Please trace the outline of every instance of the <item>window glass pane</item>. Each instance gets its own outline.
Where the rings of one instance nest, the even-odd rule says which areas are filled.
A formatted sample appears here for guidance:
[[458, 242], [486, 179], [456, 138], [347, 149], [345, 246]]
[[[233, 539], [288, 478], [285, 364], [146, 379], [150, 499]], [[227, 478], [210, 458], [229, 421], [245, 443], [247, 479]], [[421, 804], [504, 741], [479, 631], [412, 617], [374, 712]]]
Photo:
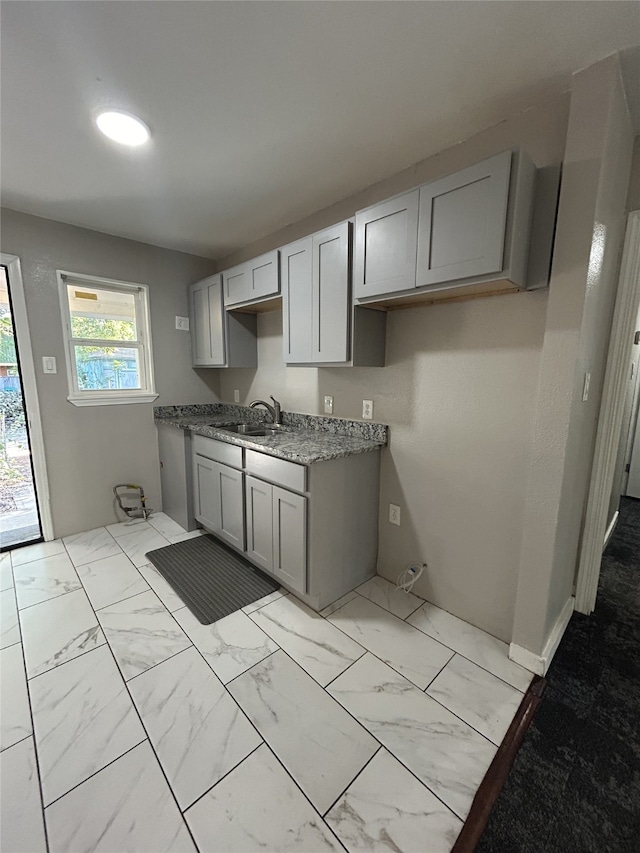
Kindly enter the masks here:
[[84, 391], [94, 390], [98, 391], [116, 389], [141, 389], [139, 351], [134, 348], [86, 346], [74, 345], [79, 390]]
[[137, 340], [136, 315], [136, 297], [134, 293], [89, 287], [79, 284], [67, 284], [67, 291], [71, 321], [71, 337], [94, 339], [130, 341]]

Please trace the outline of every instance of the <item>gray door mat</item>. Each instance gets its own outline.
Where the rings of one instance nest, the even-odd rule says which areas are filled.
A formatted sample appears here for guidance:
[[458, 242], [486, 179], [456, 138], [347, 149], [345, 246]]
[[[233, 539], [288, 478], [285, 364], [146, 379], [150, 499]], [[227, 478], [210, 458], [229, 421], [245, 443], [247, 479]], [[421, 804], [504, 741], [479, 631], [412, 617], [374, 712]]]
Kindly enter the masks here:
[[145, 555], [175, 591], [201, 624], [208, 625], [279, 589], [279, 584], [258, 570], [245, 559], [211, 535], [202, 535], [149, 552]]

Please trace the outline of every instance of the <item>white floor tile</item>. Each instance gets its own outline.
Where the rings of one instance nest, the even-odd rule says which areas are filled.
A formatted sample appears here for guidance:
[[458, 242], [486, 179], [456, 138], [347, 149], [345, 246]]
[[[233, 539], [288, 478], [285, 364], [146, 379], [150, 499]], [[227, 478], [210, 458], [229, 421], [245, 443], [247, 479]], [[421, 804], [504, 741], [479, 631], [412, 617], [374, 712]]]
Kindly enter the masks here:
[[404, 853], [449, 853], [462, 827], [462, 822], [385, 749], [381, 749], [326, 816], [327, 823], [351, 853], [388, 853], [395, 850]]
[[0, 553], [0, 591], [12, 588], [14, 584], [13, 579], [11, 556], [10, 552]]
[[103, 644], [105, 639], [84, 590], [80, 589], [49, 600], [20, 611], [20, 618], [28, 677], [31, 678], [78, 656]]
[[14, 570], [16, 596], [19, 609], [25, 608], [81, 588], [81, 584], [73, 564], [65, 552], [16, 566]]
[[365, 653], [363, 648], [293, 596], [286, 596], [251, 614], [250, 618], [282, 648], [308, 673], [323, 686], [328, 683]]
[[287, 590], [281, 588], [243, 607], [242, 610], [245, 614], [250, 614], [259, 609], [282, 597], [287, 595]]
[[185, 603], [162, 576], [152, 564], [139, 566], [139, 571], [147, 583], [155, 592], [168, 610], [171, 612], [185, 607]]
[[354, 591], [351, 591], [329, 605], [318, 613], [323, 617], [327, 617], [343, 606], [348, 602], [357, 597], [358, 594]]
[[0, 849], [9, 853], [46, 853], [45, 831], [33, 740], [30, 736], [0, 754], [0, 788], [2, 792], [0, 799]]
[[329, 830], [266, 746], [262, 746], [257, 750], [186, 813], [186, 818], [201, 851], [219, 850], [225, 853], [314, 853], [337, 851], [341, 849]]
[[169, 541], [149, 525], [147, 528], [135, 532], [131, 532], [118, 539], [119, 544], [134, 564], [138, 567], [150, 563], [146, 553], [170, 545]]
[[97, 611], [100, 622], [120, 667], [125, 679], [129, 679], [176, 654], [191, 645], [189, 640], [155, 594], [149, 591]]
[[187, 531], [179, 524], [167, 515], [165, 513], [159, 512], [160, 513], [155, 513], [149, 518], [148, 523], [162, 535], [166, 537], [184, 535]]
[[0, 592], [0, 648], [5, 648], [16, 643], [20, 643], [20, 634], [17, 608], [16, 603], [15, 592], [12, 587]]
[[172, 613], [174, 617], [206, 660], [221, 681], [227, 683], [278, 649], [277, 645], [242, 611], [238, 611], [210, 625], [202, 625], [186, 606]]
[[129, 682], [131, 693], [181, 809], [187, 808], [263, 742], [260, 737], [198, 652], [193, 646]]
[[78, 567], [78, 573], [93, 607], [97, 610], [148, 590], [149, 586], [134, 565], [124, 553], [119, 554], [96, 561]]
[[370, 655], [365, 655], [326, 689], [397, 758], [421, 780], [440, 799], [464, 821], [467, 815], [477, 788], [482, 780], [496, 752], [494, 745], [382, 662]]
[[527, 670], [508, 659], [509, 645], [428, 602], [408, 618], [408, 622], [427, 634], [523, 692], [527, 690], [533, 675]]
[[170, 543], [173, 544], [203, 535], [205, 534], [205, 530], [198, 529], [193, 531], [180, 533], [181, 534], [170, 535], [167, 537]]
[[54, 541], [43, 542], [21, 548], [18, 548], [12, 551], [12, 560], [15, 567], [32, 561], [54, 556], [58, 554], [65, 553], [65, 548], [62, 540], [52, 540]]
[[357, 588], [359, 594], [389, 611], [401, 619], [405, 619], [425, 602], [412, 593], [397, 589], [395, 584], [391, 583], [383, 577], [375, 576]]
[[117, 540], [123, 536], [133, 532], [145, 529], [151, 529], [150, 523], [143, 519], [130, 519], [117, 523], [111, 524], [106, 526], [107, 531]]
[[327, 810], [379, 747], [374, 739], [348, 714], [307, 674], [280, 650], [230, 683], [227, 687], [264, 738], [321, 814]]
[[456, 655], [427, 689], [427, 693], [497, 745], [501, 743], [523, 697], [519, 691], [461, 656]]
[[52, 802], [146, 738], [143, 728], [109, 649], [103, 646], [51, 670], [31, 680], [29, 684], [45, 805]]
[[72, 561], [75, 566], [81, 565], [121, 553], [121, 549], [116, 541], [105, 528], [101, 527], [84, 533], [75, 534], [64, 538], [63, 542]]
[[144, 742], [70, 792], [46, 809], [50, 853], [70, 853], [74, 851], [91, 851], [95, 853], [189, 853], [195, 853], [195, 848], [171, 793], [148, 743]]
[[330, 621], [364, 647], [380, 658], [422, 689], [426, 688], [453, 655], [450, 650], [387, 611], [362, 597], [353, 599], [329, 617]]
[[0, 651], [0, 677], [2, 688], [0, 694], [0, 749], [4, 750], [31, 734], [32, 728], [25, 671], [21, 644], [17, 643]]

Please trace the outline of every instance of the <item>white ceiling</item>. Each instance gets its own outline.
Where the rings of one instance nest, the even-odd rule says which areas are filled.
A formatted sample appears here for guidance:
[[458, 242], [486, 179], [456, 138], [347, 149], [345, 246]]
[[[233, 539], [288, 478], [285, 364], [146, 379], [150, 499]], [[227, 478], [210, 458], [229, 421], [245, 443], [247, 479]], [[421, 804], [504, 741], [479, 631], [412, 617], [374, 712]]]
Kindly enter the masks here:
[[[640, 4], [636, 2], [265, 2], [11, 2], [1, 2], [1, 96], [2, 204], [7, 207], [162, 246], [219, 257], [299, 219], [480, 130], [568, 85], [569, 74], [615, 51], [640, 42]], [[94, 113], [104, 106], [122, 107], [139, 115], [152, 127], [153, 142], [146, 150], [124, 150], [100, 136], [91, 124]]]

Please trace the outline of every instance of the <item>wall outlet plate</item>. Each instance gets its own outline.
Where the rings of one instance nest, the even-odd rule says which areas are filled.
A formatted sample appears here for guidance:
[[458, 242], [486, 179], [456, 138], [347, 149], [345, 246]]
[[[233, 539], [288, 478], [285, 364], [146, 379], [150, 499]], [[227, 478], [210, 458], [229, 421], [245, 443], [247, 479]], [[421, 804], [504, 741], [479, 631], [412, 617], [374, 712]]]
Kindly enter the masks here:
[[43, 373], [48, 374], [57, 374], [57, 369], [56, 358], [52, 356], [42, 356]]
[[389, 505], [389, 522], [395, 525], [400, 526], [401, 522], [401, 508], [398, 506], [391, 503]]
[[240, 393], [238, 389], [235, 389], [233, 393], [234, 393], [234, 401], [235, 403], [239, 403], [240, 401]]
[[363, 400], [362, 415], [363, 419], [367, 419], [371, 420], [373, 417], [373, 400]]
[[585, 373], [583, 389], [582, 401], [585, 402], [587, 401], [589, 396], [590, 376], [590, 371]]
[[175, 326], [176, 330], [189, 331], [189, 318], [187, 317], [175, 316]]
[[326, 395], [324, 398], [324, 414], [333, 414], [333, 408], [334, 400], [333, 396]]

